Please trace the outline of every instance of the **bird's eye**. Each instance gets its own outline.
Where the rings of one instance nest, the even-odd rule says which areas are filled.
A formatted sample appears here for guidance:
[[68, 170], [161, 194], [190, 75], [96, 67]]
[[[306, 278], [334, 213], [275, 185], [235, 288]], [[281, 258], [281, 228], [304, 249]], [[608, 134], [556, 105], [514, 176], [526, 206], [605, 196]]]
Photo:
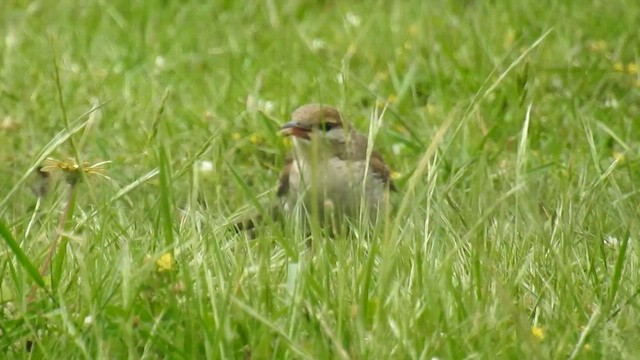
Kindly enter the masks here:
[[319, 129], [325, 132], [326, 132], [332, 129], [332, 127], [333, 129], [335, 124], [328, 122], [324, 122], [320, 124], [319, 125]]

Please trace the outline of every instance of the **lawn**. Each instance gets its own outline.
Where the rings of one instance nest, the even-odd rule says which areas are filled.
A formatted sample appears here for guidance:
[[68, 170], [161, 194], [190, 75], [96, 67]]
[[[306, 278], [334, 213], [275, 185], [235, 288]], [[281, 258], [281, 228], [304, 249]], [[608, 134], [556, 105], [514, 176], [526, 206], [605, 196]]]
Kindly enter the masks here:
[[[518, 359], [635, 359], [640, 353], [640, 34], [637, 30], [640, 8], [636, 1], [431, 0], [383, 1], [198, 1], [8, 0], [0, 2], [0, 199], [0, 358], [87, 359], [305, 358], [328, 359]], [[231, 224], [275, 200], [275, 185], [290, 145], [277, 131], [297, 106], [312, 102], [335, 104], [360, 131], [368, 132], [391, 168], [399, 191], [392, 195], [393, 210], [376, 229], [354, 224], [349, 231], [332, 235], [314, 230], [309, 242], [299, 223], [267, 221], [253, 233], [235, 232]]]

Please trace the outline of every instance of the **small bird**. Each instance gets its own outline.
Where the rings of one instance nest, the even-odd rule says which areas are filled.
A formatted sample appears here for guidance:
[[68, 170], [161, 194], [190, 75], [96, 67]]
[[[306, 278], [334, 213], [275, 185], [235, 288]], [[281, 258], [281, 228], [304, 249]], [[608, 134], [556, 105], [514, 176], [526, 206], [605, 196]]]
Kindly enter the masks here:
[[[282, 202], [271, 209], [271, 217], [283, 210], [290, 215], [299, 210], [306, 216], [316, 215], [320, 223], [325, 225], [329, 219], [334, 225], [346, 217], [356, 221], [362, 215], [374, 223], [387, 200], [388, 191], [396, 191], [389, 169], [380, 154], [373, 150], [368, 153], [368, 138], [349, 124], [345, 124], [341, 113], [334, 107], [314, 103], [301, 106], [292, 113], [291, 120], [280, 127], [280, 134], [291, 137], [293, 144], [293, 150], [286, 159], [284, 167], [279, 177], [277, 193]], [[254, 220], [236, 227], [247, 229], [254, 228]]]
[[390, 176], [390, 171], [379, 153], [372, 151], [367, 155], [368, 142], [367, 137], [348, 124], [344, 124], [342, 115], [336, 108], [321, 104], [306, 104], [292, 112], [291, 121], [281, 126], [280, 134], [292, 137], [293, 143], [293, 152], [287, 159], [279, 180], [277, 195], [284, 200], [284, 211], [291, 211], [297, 206], [302, 206], [307, 214], [318, 210], [318, 217], [322, 222], [328, 209], [338, 218], [346, 216], [356, 220], [361, 210], [366, 211], [366, 217], [375, 221], [381, 207], [385, 202], [385, 193], [397, 190]]

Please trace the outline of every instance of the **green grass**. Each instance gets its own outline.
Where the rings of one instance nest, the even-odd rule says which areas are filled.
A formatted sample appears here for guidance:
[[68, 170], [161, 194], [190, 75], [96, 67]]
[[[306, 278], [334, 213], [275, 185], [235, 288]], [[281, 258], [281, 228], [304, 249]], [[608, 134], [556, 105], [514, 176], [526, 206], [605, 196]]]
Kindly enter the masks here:
[[[639, 227], [640, 143], [639, 8], [634, 0], [596, 1], [244, 1], [69, 1], [8, 1], [0, 2], [0, 220], [0, 358], [135, 358], [358, 358], [362, 359], [575, 358], [634, 359], [640, 351], [640, 264]], [[229, 230], [229, 224], [250, 209], [275, 198], [274, 185], [288, 148], [276, 131], [296, 106], [317, 101], [338, 105], [360, 130], [367, 131], [374, 108], [390, 102], [374, 142], [399, 176], [392, 217], [378, 230], [355, 228], [350, 234], [331, 238], [317, 234], [309, 249], [299, 225], [271, 223], [257, 231], [255, 239]], [[61, 172], [51, 175], [47, 195], [39, 199], [31, 189], [42, 185], [34, 171], [46, 157], [96, 162], [108, 160], [106, 179], [86, 175], [72, 188]], [[171, 269], [162, 272], [157, 262], [167, 252], [174, 253]]]

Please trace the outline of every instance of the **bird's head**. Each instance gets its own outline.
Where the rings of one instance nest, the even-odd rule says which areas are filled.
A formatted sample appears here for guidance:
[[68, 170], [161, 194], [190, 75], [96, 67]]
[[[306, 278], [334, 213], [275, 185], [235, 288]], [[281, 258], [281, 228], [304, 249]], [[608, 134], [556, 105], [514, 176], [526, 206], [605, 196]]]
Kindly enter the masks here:
[[340, 147], [344, 145], [346, 136], [341, 114], [336, 108], [321, 104], [307, 104], [298, 108], [292, 113], [291, 120], [281, 127], [280, 132], [284, 136], [292, 136], [295, 148], [304, 155], [309, 153], [312, 148], [316, 148], [321, 154], [328, 154], [335, 153]]

